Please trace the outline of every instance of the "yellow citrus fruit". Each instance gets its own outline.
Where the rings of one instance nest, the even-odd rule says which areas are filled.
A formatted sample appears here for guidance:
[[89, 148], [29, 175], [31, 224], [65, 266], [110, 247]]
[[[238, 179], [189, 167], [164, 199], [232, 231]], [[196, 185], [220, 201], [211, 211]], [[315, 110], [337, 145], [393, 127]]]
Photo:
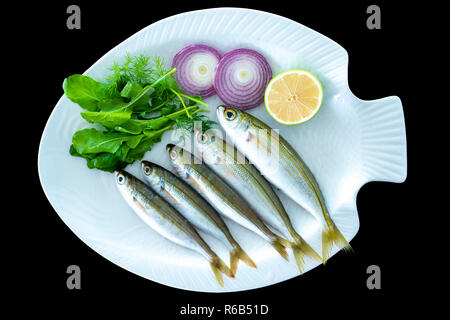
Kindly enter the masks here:
[[311, 119], [319, 111], [323, 98], [323, 90], [320, 82], [313, 74], [307, 71], [294, 69], [284, 72], [273, 78], [268, 85], [265, 92], [265, 106], [270, 115], [278, 122], [284, 124], [291, 125], [303, 123]]

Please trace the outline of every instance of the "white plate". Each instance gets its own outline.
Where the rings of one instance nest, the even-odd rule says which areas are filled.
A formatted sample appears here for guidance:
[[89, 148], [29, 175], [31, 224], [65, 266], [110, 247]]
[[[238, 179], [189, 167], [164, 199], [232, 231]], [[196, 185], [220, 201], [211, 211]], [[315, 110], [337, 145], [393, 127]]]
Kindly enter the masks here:
[[[280, 16], [260, 11], [234, 8], [218, 8], [184, 13], [161, 20], [143, 29], [111, 50], [84, 73], [98, 80], [104, 80], [109, 66], [128, 52], [134, 54], [160, 55], [170, 61], [176, 52], [188, 44], [203, 43], [215, 47], [222, 53], [241, 47], [252, 48], [263, 54], [271, 65], [274, 75], [286, 70], [295, 68], [306, 69], [317, 75], [324, 88], [324, 104], [317, 116], [305, 124], [294, 126], [284, 126], [277, 123], [269, 116], [262, 105], [250, 112], [276, 129], [296, 148], [317, 178], [334, 221], [347, 239], [352, 239], [358, 231], [359, 223], [356, 205], [356, 195], [361, 186], [370, 181], [402, 182], [406, 177], [406, 142], [404, 120], [401, 102], [398, 96], [363, 102], [351, 93], [347, 80], [348, 55], [345, 49], [326, 37], [298, 23]], [[299, 275], [291, 252], [289, 263], [285, 261], [264, 240], [233, 223], [229, 223], [232, 232], [258, 266], [256, 270], [240, 263], [235, 279], [225, 278], [224, 288], [218, 285], [208, 264], [199, 254], [169, 242], [145, 225], [127, 205], [117, 191], [112, 174], [88, 169], [84, 159], [71, 157], [68, 151], [74, 131], [90, 126], [80, 116], [80, 108], [63, 96], [58, 102], [49, 119], [42, 137], [38, 160], [39, 174], [44, 191], [54, 209], [71, 230], [83, 241], [101, 255], [119, 266], [143, 277], [166, 285], [194, 291], [221, 292], [246, 290], [274, 284]], [[310, 216], [284, 196], [279, 194], [298, 231], [320, 253], [320, 229]], [[171, 169], [164, 146], [171, 140], [171, 133], [166, 133], [162, 141], [143, 157]], [[228, 256], [225, 248], [209, 237], [205, 238], [227, 262]], [[213, 111], [220, 102], [216, 96], [206, 100]], [[139, 176], [137, 162], [126, 170]], [[318, 265], [308, 260], [306, 271]], [[215, 120], [215, 111], [208, 115]]]

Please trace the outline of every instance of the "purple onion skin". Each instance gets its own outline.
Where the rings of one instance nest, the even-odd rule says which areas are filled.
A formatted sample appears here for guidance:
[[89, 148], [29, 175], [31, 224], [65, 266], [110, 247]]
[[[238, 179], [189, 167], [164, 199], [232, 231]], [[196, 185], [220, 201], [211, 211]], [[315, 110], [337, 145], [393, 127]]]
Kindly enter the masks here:
[[[258, 106], [263, 103], [265, 90], [272, 77], [272, 71], [266, 59], [259, 53], [253, 50], [244, 48], [234, 50], [225, 54], [219, 62], [214, 79], [214, 87], [217, 94], [222, 101], [227, 105], [243, 110], [247, 110]], [[257, 77], [250, 83], [246, 85], [240, 85], [233, 82], [231, 78], [232, 67], [233, 63], [242, 60], [250, 61], [257, 70]]]
[[201, 44], [194, 44], [186, 46], [182, 49], [174, 56], [172, 64], [172, 68], [177, 68], [177, 70], [174, 74], [174, 77], [177, 83], [184, 93], [192, 96], [199, 95], [203, 98], [207, 98], [212, 96], [216, 94], [213, 83], [207, 87], [196, 86], [189, 77], [185, 68], [186, 64], [189, 60], [194, 54], [207, 52], [212, 54], [217, 57], [219, 62], [221, 58], [221, 54], [215, 49], [209, 46]]

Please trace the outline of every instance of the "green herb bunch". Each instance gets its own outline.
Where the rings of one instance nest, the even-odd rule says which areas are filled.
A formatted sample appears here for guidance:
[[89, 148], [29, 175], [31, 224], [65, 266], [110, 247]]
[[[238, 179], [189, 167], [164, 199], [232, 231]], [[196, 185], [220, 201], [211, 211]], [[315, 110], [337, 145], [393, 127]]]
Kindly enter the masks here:
[[66, 96], [85, 110], [81, 115], [87, 122], [99, 124], [101, 129], [91, 128], [79, 130], [73, 134], [70, 155], [86, 158], [88, 168], [95, 168], [110, 172], [123, 168], [136, 160], [140, 160], [156, 143], [160, 142], [164, 132], [171, 130], [174, 126], [191, 131], [193, 127], [194, 121], [201, 121], [203, 130], [209, 129], [214, 123], [205, 116], [196, 113], [208, 110], [202, 110], [199, 105], [207, 105], [200, 96], [190, 96], [183, 94], [172, 76], [175, 68], [167, 71], [165, 61], [160, 57], [151, 57], [143, 55], [133, 56], [127, 54], [123, 62], [113, 64], [110, 75], [105, 82], [99, 82], [87, 76], [75, 74], [65, 79], [63, 83], [63, 88]]

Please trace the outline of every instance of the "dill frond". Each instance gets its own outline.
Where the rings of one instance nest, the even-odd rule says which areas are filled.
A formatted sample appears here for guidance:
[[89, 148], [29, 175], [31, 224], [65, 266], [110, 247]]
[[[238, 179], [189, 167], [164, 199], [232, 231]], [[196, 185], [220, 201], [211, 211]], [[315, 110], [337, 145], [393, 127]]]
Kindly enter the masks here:
[[179, 129], [183, 129], [189, 131], [187, 132], [192, 132], [194, 128], [195, 122], [201, 122], [202, 127], [202, 131], [204, 132], [212, 128], [216, 123], [215, 121], [210, 120], [207, 116], [198, 114], [194, 114], [189, 117], [186, 115], [181, 116], [177, 119], [176, 120], [176, 128]]

